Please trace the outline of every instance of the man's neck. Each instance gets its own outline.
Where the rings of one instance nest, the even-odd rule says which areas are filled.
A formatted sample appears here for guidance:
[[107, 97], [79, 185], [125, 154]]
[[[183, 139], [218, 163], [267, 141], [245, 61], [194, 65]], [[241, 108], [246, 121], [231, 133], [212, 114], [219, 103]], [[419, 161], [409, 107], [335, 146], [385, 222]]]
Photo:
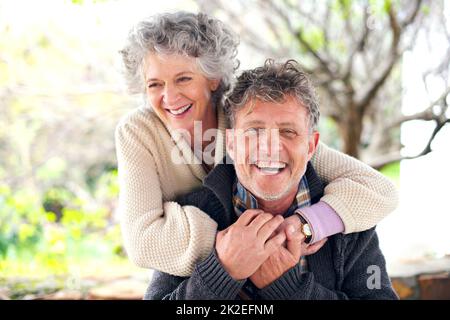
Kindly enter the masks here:
[[296, 188], [293, 188], [287, 195], [278, 200], [273, 201], [269, 201], [261, 199], [257, 199], [259, 208], [266, 212], [270, 213], [274, 215], [279, 215], [277, 214], [283, 215], [289, 208], [292, 204], [294, 200], [297, 193], [297, 192]]

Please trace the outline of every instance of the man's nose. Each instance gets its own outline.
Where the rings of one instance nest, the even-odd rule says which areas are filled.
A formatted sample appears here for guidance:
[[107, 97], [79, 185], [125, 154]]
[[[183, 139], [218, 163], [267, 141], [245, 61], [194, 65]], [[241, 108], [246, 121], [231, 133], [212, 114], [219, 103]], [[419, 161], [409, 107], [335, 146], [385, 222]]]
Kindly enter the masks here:
[[280, 142], [279, 129], [270, 129], [266, 130], [260, 130], [262, 131], [259, 135], [258, 147], [259, 153], [258, 159], [262, 160], [273, 161], [279, 161], [280, 157], [281, 146]]

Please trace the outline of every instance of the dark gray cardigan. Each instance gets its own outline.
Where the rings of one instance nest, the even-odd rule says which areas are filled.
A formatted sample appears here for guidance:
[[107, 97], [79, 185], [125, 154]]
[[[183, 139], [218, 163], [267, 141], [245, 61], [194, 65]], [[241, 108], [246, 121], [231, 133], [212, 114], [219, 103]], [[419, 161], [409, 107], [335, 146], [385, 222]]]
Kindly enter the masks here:
[[[338, 234], [330, 237], [323, 247], [316, 253], [306, 257], [308, 265], [308, 272], [301, 273], [299, 265], [292, 268], [267, 287], [257, 291], [252, 298], [265, 300], [286, 299], [295, 299], [299, 300], [312, 299], [398, 299], [393, 290], [385, 266], [385, 260], [379, 248], [378, 239], [374, 228], [364, 232], [354, 233], [346, 235]], [[209, 300], [216, 299], [225, 300], [239, 299], [238, 293], [244, 285], [246, 280], [236, 281], [224, 270], [217, 257], [215, 250], [203, 261], [197, 264], [191, 277], [186, 278], [155, 271], [151, 282], [145, 295], [144, 299], [152, 299], [188, 300], [193, 299]], [[204, 180], [202, 188], [182, 197], [177, 201], [182, 205], [192, 205], [198, 207], [211, 216], [218, 224], [218, 229], [223, 230], [234, 222], [237, 218], [232, 205], [232, 187], [236, 178], [235, 170], [233, 165], [220, 164], [213, 169]], [[316, 203], [323, 194], [323, 186], [312, 166], [308, 163], [306, 175], [310, 189], [311, 203]], [[377, 275], [379, 280], [379, 287], [373, 280]]]

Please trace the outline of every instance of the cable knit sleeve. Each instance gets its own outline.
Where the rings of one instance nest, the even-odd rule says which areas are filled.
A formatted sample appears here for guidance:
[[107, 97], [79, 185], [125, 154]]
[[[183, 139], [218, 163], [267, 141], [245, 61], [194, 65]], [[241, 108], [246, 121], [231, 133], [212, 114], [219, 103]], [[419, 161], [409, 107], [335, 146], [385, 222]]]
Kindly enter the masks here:
[[119, 209], [121, 225], [125, 248], [131, 261], [140, 267], [156, 269], [171, 274], [179, 276], [186, 276], [191, 275], [196, 264], [207, 257], [211, 252], [213, 248], [217, 226], [216, 222], [198, 208], [191, 206], [181, 206], [175, 202], [163, 202], [163, 194], [159, 176], [152, 151], [148, 146], [148, 141], [143, 142], [140, 133], [143, 128], [138, 128], [129, 123], [118, 124], [115, 134], [119, 176], [120, 193], [119, 200]]
[[317, 150], [311, 161], [320, 178], [327, 184], [324, 191], [324, 195], [321, 199], [333, 208], [343, 221], [345, 228], [344, 233], [360, 232], [370, 229], [395, 209], [398, 203], [398, 191], [392, 182], [380, 173], [369, 166], [358, 160], [333, 149], [322, 143], [319, 143]]

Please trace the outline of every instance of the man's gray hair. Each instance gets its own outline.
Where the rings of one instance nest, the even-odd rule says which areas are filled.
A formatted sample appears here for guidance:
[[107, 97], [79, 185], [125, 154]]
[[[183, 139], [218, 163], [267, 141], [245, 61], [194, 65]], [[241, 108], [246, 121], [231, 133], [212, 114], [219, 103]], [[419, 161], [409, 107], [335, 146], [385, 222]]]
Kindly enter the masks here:
[[155, 15], [141, 21], [135, 25], [129, 33], [126, 46], [120, 51], [124, 65], [124, 72], [129, 91], [133, 93], [145, 93], [146, 87], [143, 66], [146, 55], [151, 52], [162, 54], [179, 54], [195, 58], [198, 66], [205, 76], [209, 79], [221, 80], [219, 87], [214, 93], [215, 100], [220, 99], [230, 88], [234, 79], [234, 73], [240, 64], [236, 57], [239, 41], [237, 35], [229, 28], [220, 21], [201, 13], [196, 14], [180, 11], [175, 13], [167, 13]]
[[291, 96], [295, 98], [303, 105], [307, 108], [309, 116], [309, 127], [310, 131], [315, 130], [320, 116], [318, 100], [313, 86], [307, 75], [295, 60], [289, 60], [284, 63], [276, 63], [273, 59], [268, 59], [262, 67], [244, 71], [238, 78], [234, 88], [228, 97], [226, 103], [226, 110], [232, 126], [234, 126], [236, 113], [250, 101], [258, 100], [277, 103], [284, 102], [287, 96]]

